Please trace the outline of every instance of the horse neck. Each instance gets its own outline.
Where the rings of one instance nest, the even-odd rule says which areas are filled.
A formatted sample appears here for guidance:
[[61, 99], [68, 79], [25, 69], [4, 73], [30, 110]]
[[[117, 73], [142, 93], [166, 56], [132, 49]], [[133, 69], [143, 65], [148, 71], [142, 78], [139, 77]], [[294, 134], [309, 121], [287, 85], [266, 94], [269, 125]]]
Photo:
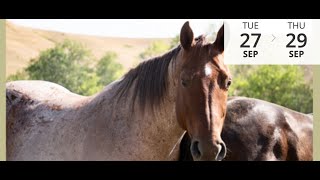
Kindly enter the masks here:
[[[109, 85], [100, 93], [92, 97], [90, 101], [83, 109], [81, 114], [87, 114], [94, 123], [89, 122], [94, 125], [95, 132], [99, 129], [102, 131], [106, 131], [109, 133], [106, 138], [112, 138], [113, 145], [121, 157], [121, 159], [133, 159], [144, 160], [148, 159], [157, 160], [163, 160], [174, 159], [178, 156], [177, 152], [172, 152], [179, 143], [185, 131], [178, 124], [175, 111], [177, 70], [179, 67], [180, 52], [175, 61], [171, 61], [168, 67], [168, 79], [167, 90], [163, 98], [163, 102], [153, 108], [147, 105], [143, 111], [139, 105], [138, 98], [134, 98], [134, 88], [131, 88], [125, 98], [115, 98], [115, 94], [119, 91], [121, 80], [120, 80]], [[130, 155], [127, 156], [120, 152], [131, 149]], [[135, 99], [134, 103], [135, 105], [132, 112], [130, 100]], [[117, 152], [112, 156], [117, 157]], [[102, 129], [101, 127], [105, 127], [107, 129]], [[136, 85], [135, 81], [132, 86]]]
[[[180, 57], [182, 53], [179, 53], [175, 61], [171, 61], [168, 68], [168, 87], [167, 92], [163, 98], [163, 103], [158, 106], [158, 108], [155, 108], [154, 111], [151, 110], [146, 113], [151, 118], [145, 118], [146, 122], [151, 123], [153, 128], [150, 128], [152, 132], [157, 130], [160, 134], [154, 134], [155, 142], [166, 142], [167, 147], [161, 149], [164, 149], [156, 152], [164, 151], [167, 158], [167, 160], [178, 160], [180, 152], [179, 151], [179, 146], [182, 139], [186, 131], [182, 129], [178, 123], [176, 115], [176, 111], [175, 106], [176, 106], [177, 86], [179, 74], [181, 67], [182, 62]], [[152, 116], [156, 117], [153, 121]], [[164, 146], [159, 144], [158, 146]]]

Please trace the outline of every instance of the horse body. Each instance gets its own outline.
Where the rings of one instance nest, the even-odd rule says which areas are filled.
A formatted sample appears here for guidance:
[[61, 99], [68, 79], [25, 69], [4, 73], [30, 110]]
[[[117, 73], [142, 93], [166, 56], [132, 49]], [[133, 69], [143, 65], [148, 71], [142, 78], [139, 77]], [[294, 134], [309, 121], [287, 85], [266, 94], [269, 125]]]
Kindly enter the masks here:
[[[156, 112], [147, 111], [142, 114], [138, 108], [134, 108], [134, 113], [130, 114], [125, 112], [130, 112], [130, 106], [127, 99], [113, 99], [114, 95], [118, 91], [119, 82], [115, 82], [107, 86], [104, 91], [96, 95], [89, 97], [80, 96], [71, 92], [56, 84], [43, 81], [16, 81], [7, 83], [7, 142], [8, 160], [111, 160], [158, 160], [162, 159], [169, 160], [170, 148], [174, 146], [184, 132], [179, 126], [175, 118], [174, 104], [168, 101], [172, 101], [170, 95], [164, 99], [166, 106], [160, 106]], [[157, 135], [161, 132], [161, 136]]]
[[[188, 22], [183, 25], [180, 35], [180, 45], [161, 56], [156, 57], [141, 63], [135, 68], [131, 70], [121, 79], [110, 84], [101, 92], [89, 97], [76, 95], [56, 84], [42, 81], [18, 81], [6, 83], [7, 93], [7, 160], [171, 160], [177, 157], [176, 147], [186, 130], [193, 136], [197, 143], [195, 147], [198, 160], [221, 160], [225, 155], [225, 146], [220, 136], [224, 118], [227, 96], [227, 88], [229, 83], [228, 74], [223, 63], [223, 26], [219, 31], [215, 43], [206, 42], [204, 36], [194, 39], [192, 31]], [[191, 116], [180, 116], [185, 114], [186, 107], [190, 109], [196, 103], [200, 105], [196, 110], [188, 111]], [[192, 92], [197, 92], [202, 96], [196, 98], [195, 94], [191, 97], [186, 96]], [[181, 77], [187, 79], [188, 87], [182, 82]]]
[[[226, 144], [228, 151], [225, 160], [234, 161], [271, 161], [278, 160], [287, 161], [292, 160], [296, 161], [307, 160], [312, 160], [313, 146], [312, 148], [313, 117], [310, 115], [303, 114], [278, 105], [257, 99], [241, 97], [233, 97], [228, 99], [227, 108], [227, 113], [223, 130], [221, 135]], [[190, 153], [190, 141], [186, 134], [181, 143], [180, 160], [192, 160]]]

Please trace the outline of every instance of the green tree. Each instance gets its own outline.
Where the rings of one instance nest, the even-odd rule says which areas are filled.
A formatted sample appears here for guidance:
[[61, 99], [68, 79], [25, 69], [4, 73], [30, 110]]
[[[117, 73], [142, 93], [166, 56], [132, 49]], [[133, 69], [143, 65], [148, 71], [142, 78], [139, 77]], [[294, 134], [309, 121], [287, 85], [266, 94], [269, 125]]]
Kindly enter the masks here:
[[23, 80], [21, 79], [32, 80], [43, 80], [53, 82], [61, 85], [75, 93], [83, 95], [91, 95], [100, 91], [104, 86], [117, 79], [122, 75], [124, 69], [121, 64], [116, 62], [117, 54], [113, 52], [107, 52], [99, 61], [96, 66], [92, 66], [94, 61], [92, 57], [91, 52], [78, 42], [66, 40], [64, 42], [56, 44], [56, 47], [41, 52], [39, 57], [31, 60], [29, 66], [25, 69], [15, 74], [8, 77], [6, 81]]
[[146, 50], [141, 53], [140, 52], [139, 58], [140, 56], [141, 60], [146, 60], [146, 59], [154, 57], [160, 55], [166, 51], [169, 50], [170, 46], [169, 44], [163, 41], [159, 40], [155, 41], [146, 49]]
[[107, 52], [99, 61], [97, 65], [96, 66], [96, 73], [100, 80], [99, 81], [99, 85], [103, 86], [107, 85], [115, 80], [119, 78], [123, 75], [124, 71], [124, 69], [122, 65], [116, 62], [116, 60], [118, 57], [118, 55], [114, 52]]
[[179, 43], [180, 45], [180, 35], [179, 34], [177, 35], [173, 38], [172, 39], [170, 42], [170, 49], [176, 47]]
[[[243, 96], [261, 99], [278, 104], [297, 111], [307, 113], [311, 113], [313, 109], [313, 91], [312, 86], [305, 83], [304, 78], [303, 70], [298, 66], [287, 65], [283, 66], [279, 65], [265, 65], [261, 66], [255, 66], [251, 69], [247, 66], [239, 66], [239, 68], [233, 67], [232, 71], [236, 72], [233, 79], [233, 83], [230, 88], [229, 94], [232, 96]], [[244, 69], [243, 74], [240, 73], [241, 69]]]
[[[90, 66], [92, 59], [90, 51], [85, 48], [84, 46], [77, 42], [68, 40], [63, 41], [65, 42], [58, 43], [55, 47], [42, 52], [41, 52], [39, 57], [35, 59], [32, 59], [30, 65], [26, 69], [30, 79], [40, 80], [44, 80], [56, 83], [61, 85], [73, 92], [84, 95], [89, 95], [97, 90], [98, 82], [99, 79], [95, 76], [94, 72]], [[92, 86], [93, 90], [90, 89]]]
[[[100, 79], [96, 74], [95, 72], [85, 71], [83, 71], [83, 83], [76, 89], [78, 89], [77, 91], [84, 95], [91, 95], [96, 93], [102, 90], [103, 86], [100, 84], [99, 83]], [[79, 75], [81, 75], [80, 73]]]
[[29, 79], [28, 74], [24, 69], [17, 72], [18, 73], [8, 76], [6, 80], [7, 82], [12, 81], [21, 80], [25, 80]]

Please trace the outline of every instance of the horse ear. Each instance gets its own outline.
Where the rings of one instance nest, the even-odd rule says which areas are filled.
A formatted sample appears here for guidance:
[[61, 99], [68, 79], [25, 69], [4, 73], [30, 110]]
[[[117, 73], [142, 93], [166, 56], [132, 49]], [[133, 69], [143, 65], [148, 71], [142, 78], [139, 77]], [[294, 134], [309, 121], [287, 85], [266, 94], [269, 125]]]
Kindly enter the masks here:
[[194, 41], [194, 35], [192, 30], [190, 26], [188, 21], [186, 22], [185, 22], [181, 29], [180, 36], [180, 42], [182, 46], [185, 50], [189, 50], [192, 46]]
[[222, 25], [222, 26], [219, 30], [217, 34], [216, 40], [215, 40], [214, 44], [214, 48], [216, 48], [219, 52], [223, 53], [224, 51], [224, 25]]

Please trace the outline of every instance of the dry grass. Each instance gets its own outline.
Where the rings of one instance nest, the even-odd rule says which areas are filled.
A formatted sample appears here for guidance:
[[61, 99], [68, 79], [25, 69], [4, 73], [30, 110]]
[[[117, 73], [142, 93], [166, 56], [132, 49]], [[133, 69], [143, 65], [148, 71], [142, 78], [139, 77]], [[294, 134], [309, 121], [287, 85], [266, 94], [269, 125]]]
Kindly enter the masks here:
[[[135, 65], [138, 61], [138, 55], [154, 41], [159, 39], [148, 39], [126, 38], [100, 37], [96, 36], [80, 35], [49, 31], [34, 29], [13, 24], [7, 21], [6, 24], [6, 76], [13, 74], [27, 66], [31, 58], [34, 58], [38, 56], [40, 52], [46, 49], [54, 47], [55, 43], [61, 42], [65, 39], [75, 40], [84, 44], [87, 48], [91, 50], [95, 59], [97, 59], [103, 56], [106, 51], [113, 51], [117, 53], [119, 57], [119, 61], [124, 67], [127, 70]], [[170, 39], [161, 39], [169, 43]]]

